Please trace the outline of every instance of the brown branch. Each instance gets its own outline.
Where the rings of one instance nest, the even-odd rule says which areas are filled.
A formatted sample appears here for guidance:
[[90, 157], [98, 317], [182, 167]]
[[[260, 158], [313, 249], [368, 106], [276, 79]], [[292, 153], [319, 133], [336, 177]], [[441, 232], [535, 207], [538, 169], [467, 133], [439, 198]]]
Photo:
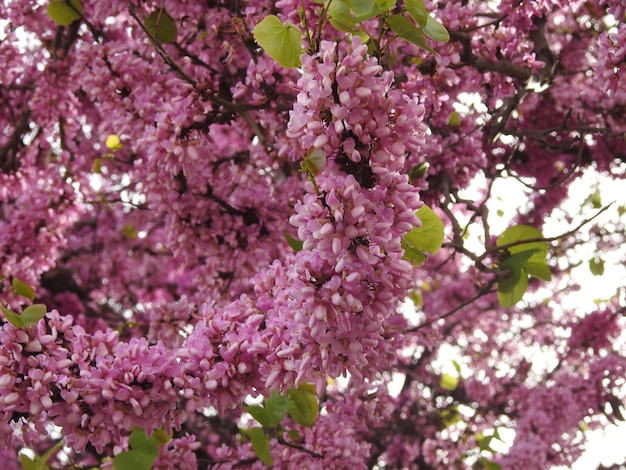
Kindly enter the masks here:
[[281, 444], [291, 448], [294, 449], [304, 452], [316, 458], [320, 459], [324, 458], [324, 455], [317, 453], [306, 448], [302, 446], [288, 442], [283, 438], [279, 436], [278, 438], [277, 436], [277, 441]]
[[[27, 107], [21, 114], [18, 121], [15, 125], [13, 132], [5, 144], [0, 149], [0, 168], [4, 173], [8, 173], [13, 170], [17, 169], [18, 165], [17, 155], [19, 147], [24, 144], [21, 140], [22, 135], [29, 129], [31, 110]], [[9, 156], [12, 150], [13, 155]]]
[[585, 225], [589, 223], [611, 207], [615, 203], [611, 201], [611, 203], [602, 208], [594, 215], [582, 221], [582, 222], [572, 229], [559, 235], [551, 237], [537, 237], [520, 240], [494, 247], [486, 251], [477, 258], [481, 261], [491, 253], [507, 250], [507, 249], [529, 243], [545, 242], [548, 243], [568, 237], [572, 235]]
[[513, 64], [507, 60], [499, 60], [495, 62], [475, 55], [472, 49], [471, 42], [471, 35], [465, 32], [457, 31], [449, 31], [451, 40], [461, 43], [463, 47], [460, 57], [463, 65], [468, 65], [473, 67], [480, 72], [494, 71], [516, 79], [525, 84], [531, 78], [532, 74], [530, 68], [521, 67]]
[[421, 329], [433, 325], [439, 321], [449, 317], [457, 312], [466, 306], [471, 304], [480, 298], [491, 293], [495, 292], [492, 288], [496, 282], [495, 279], [490, 281], [484, 286], [474, 295], [444, 314], [435, 319], [430, 320], [423, 323], [414, 327], [408, 329], [403, 332], [406, 333], [411, 333], [416, 332]]

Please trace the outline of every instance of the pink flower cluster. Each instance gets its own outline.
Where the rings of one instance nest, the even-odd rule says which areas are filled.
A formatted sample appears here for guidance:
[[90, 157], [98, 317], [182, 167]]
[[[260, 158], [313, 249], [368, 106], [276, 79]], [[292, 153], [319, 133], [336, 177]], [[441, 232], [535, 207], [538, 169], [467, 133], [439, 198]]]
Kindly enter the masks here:
[[[10, 444], [17, 429], [21, 429], [24, 440], [47, 434], [46, 425], [51, 422], [61, 427], [68, 444], [81, 451], [89, 442], [101, 451], [137, 426], [150, 432], [165, 425], [168, 430], [180, 426], [181, 413], [177, 410], [180, 389], [184, 386], [182, 369], [172, 351], [165, 348], [159, 343], [151, 347], [146, 340], [133, 339], [128, 342], [120, 342], [118, 333], [112, 330], [97, 331], [88, 337], [81, 327], [74, 325], [72, 317], [63, 317], [54, 311], [47, 314], [46, 319], [29, 330], [19, 330], [6, 322], [0, 332], [0, 342], [5, 353], [0, 358], [2, 365], [1, 391], [3, 419], [1, 437], [3, 442]], [[28, 422], [22, 421], [21, 416], [31, 416]]]

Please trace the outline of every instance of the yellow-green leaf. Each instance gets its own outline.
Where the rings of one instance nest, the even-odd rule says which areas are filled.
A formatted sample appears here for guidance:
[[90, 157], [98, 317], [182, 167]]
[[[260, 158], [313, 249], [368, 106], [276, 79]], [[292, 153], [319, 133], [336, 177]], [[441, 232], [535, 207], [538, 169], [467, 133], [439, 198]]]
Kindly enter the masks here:
[[595, 276], [602, 276], [604, 273], [605, 268], [605, 264], [604, 260], [597, 256], [589, 260], [589, 266], [591, 273]]
[[0, 309], [3, 313], [6, 319], [13, 325], [18, 328], [26, 328], [32, 326], [44, 317], [47, 312], [47, 307], [42, 304], [35, 304], [30, 306], [29, 306], [23, 311], [21, 315], [5, 307], [0, 305]]
[[161, 43], [176, 42], [178, 31], [176, 23], [172, 17], [163, 9], [158, 9], [153, 12], [147, 17], [145, 18], [144, 25], [146, 29], [155, 39]]
[[548, 282], [551, 278], [551, 274], [547, 264], [546, 258], [548, 251], [547, 243], [543, 241], [538, 241], [523, 243], [524, 240], [537, 239], [543, 238], [542, 232], [532, 226], [520, 224], [506, 229], [497, 239], [497, 247], [513, 244], [507, 248], [508, 252], [512, 255], [521, 252], [531, 250], [537, 250], [526, 262], [523, 267], [532, 276]]
[[404, 3], [407, 11], [412, 18], [418, 23], [421, 28], [425, 27], [427, 23], [428, 12], [424, 4], [423, 0], [405, 0]]
[[395, 32], [397, 36], [410, 42], [430, 52], [435, 52], [425, 41], [424, 35], [420, 29], [408, 19], [402, 15], [396, 14], [388, 17], [387, 20], [390, 28]]
[[122, 145], [119, 136], [114, 134], [112, 134], [107, 136], [105, 142], [105, 146], [110, 150], [114, 151], [118, 150], [122, 148]]
[[314, 426], [318, 416], [319, 410], [319, 404], [313, 388], [303, 384], [298, 389], [292, 388], [288, 390], [287, 395], [290, 401], [289, 408], [289, 414], [296, 423], [305, 426], [310, 427]]
[[498, 283], [498, 300], [501, 306], [505, 308], [509, 308], [515, 305], [519, 301], [521, 300], [528, 286], [528, 275], [523, 271], [512, 284], [506, 283], [506, 279]]
[[444, 373], [441, 377], [440, 380], [440, 386], [446, 390], [451, 391], [455, 390], [457, 388], [459, 381], [458, 377], [456, 377], [452, 375]]
[[349, 6], [342, 2], [338, 1], [332, 1], [328, 7], [328, 15], [329, 21], [337, 30], [343, 32], [352, 33], [357, 32]]
[[83, 12], [83, 8], [80, 0], [50, 0], [50, 1], [47, 7], [47, 13], [50, 19], [60, 26], [66, 26], [79, 19]]
[[447, 42], [450, 38], [449, 34], [446, 28], [440, 23], [436, 20], [430, 16], [427, 16], [427, 20], [426, 24], [423, 28], [423, 32], [430, 38], [436, 41], [443, 42]]
[[249, 429], [245, 432], [249, 437], [251, 441], [253, 450], [255, 454], [266, 466], [271, 467], [273, 464], [273, 459], [271, 455], [269, 441], [269, 437], [263, 429], [259, 427], [256, 427]]
[[35, 291], [33, 287], [17, 278], [13, 278], [12, 283], [13, 292], [16, 294], [26, 298], [33, 302], [35, 295]]
[[277, 16], [273, 15], [269, 15], [254, 27], [254, 36], [259, 45], [275, 60], [281, 65], [288, 68], [294, 68], [300, 66], [300, 56], [302, 52], [302, 33], [299, 28], [290, 23], [283, 24]]
[[444, 224], [437, 214], [429, 207], [425, 205], [418, 210], [416, 214], [422, 223], [421, 227], [417, 227], [405, 235], [402, 241], [402, 247], [405, 251], [404, 259], [418, 265], [424, 262], [426, 258], [424, 252], [428, 252], [435, 255], [443, 243], [444, 237]]

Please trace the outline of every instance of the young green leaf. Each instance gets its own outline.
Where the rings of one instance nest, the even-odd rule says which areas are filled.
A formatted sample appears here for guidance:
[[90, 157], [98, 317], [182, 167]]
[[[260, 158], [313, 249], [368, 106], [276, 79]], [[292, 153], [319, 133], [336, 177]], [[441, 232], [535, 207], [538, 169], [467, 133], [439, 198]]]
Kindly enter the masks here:
[[8, 322], [18, 328], [26, 328], [32, 326], [37, 323], [40, 319], [44, 317], [47, 312], [47, 307], [42, 304], [34, 304], [26, 308], [21, 315], [5, 307], [0, 305], [0, 308]]
[[435, 53], [435, 52], [426, 42], [423, 33], [408, 19], [402, 15], [396, 14], [397, 15], [392, 15], [387, 18], [387, 22], [389, 26], [397, 35], [397, 36], [410, 42], [430, 52]]
[[322, 170], [326, 163], [327, 158], [326, 154], [322, 149], [313, 147], [309, 151], [307, 155], [303, 159], [301, 165], [304, 170], [314, 176], [318, 175]]
[[416, 265], [422, 264], [426, 258], [424, 252], [428, 252], [435, 255], [443, 243], [444, 237], [444, 224], [437, 214], [429, 207], [424, 204], [416, 213], [422, 224], [421, 227], [417, 227], [405, 235], [402, 241], [402, 247], [405, 251], [404, 259], [409, 261]]
[[261, 47], [275, 60], [281, 65], [288, 68], [294, 68], [300, 66], [300, 56], [302, 52], [302, 33], [299, 28], [290, 23], [283, 24], [277, 16], [273, 15], [269, 15], [256, 25], [253, 33], [256, 40]]
[[481, 458], [480, 461], [484, 467], [485, 470], [502, 470], [502, 469], [501, 465], [493, 461], [483, 458]]
[[439, 414], [442, 422], [446, 428], [451, 426], [462, 421], [464, 416], [460, 413], [457, 405], [451, 405], [441, 410]]
[[604, 260], [596, 256], [596, 257], [593, 258], [589, 260], [589, 268], [591, 272], [594, 276], [602, 276], [604, 273], [604, 264], [605, 264]]
[[178, 31], [176, 23], [172, 17], [163, 9], [158, 9], [153, 12], [147, 17], [145, 18], [144, 25], [146, 29], [155, 39], [161, 43], [176, 42]]
[[423, 178], [426, 174], [431, 165], [427, 162], [421, 162], [411, 168], [408, 174], [411, 181], [414, 181]]
[[370, 12], [375, 6], [375, 0], [351, 0], [350, 5], [351, 9], [357, 14], [362, 14]]
[[507, 309], [519, 301], [523, 296], [526, 290], [528, 283], [528, 273], [524, 268], [530, 258], [539, 250], [535, 249], [531, 249], [516, 253], [503, 261], [502, 267], [510, 270], [510, 275], [504, 279], [498, 282], [498, 297], [501, 305]]
[[423, 205], [416, 213], [422, 224], [421, 227], [414, 229], [421, 237], [420, 246], [423, 250], [435, 255], [443, 243], [444, 239], [444, 224], [440, 217], [427, 205]]
[[289, 245], [296, 253], [302, 250], [303, 248], [303, 243], [302, 241], [291, 236], [288, 232], [284, 231], [283, 234], [286, 240]]
[[60, 26], [66, 26], [79, 19], [83, 12], [83, 8], [80, 0], [50, 0], [50, 1], [47, 7], [47, 13], [50, 19]]
[[275, 427], [280, 423], [287, 413], [290, 405], [289, 398], [286, 396], [281, 396], [278, 391], [272, 391], [271, 396], [265, 399], [264, 404], [268, 420], [267, 424], [263, 425], [267, 427]]
[[296, 389], [291, 387], [287, 392], [287, 395], [289, 399], [289, 414], [296, 423], [303, 426], [312, 427], [315, 423], [317, 419], [319, 411], [319, 406], [317, 398], [315, 394], [314, 388], [303, 384]]
[[376, 0], [373, 8], [367, 12], [360, 14], [356, 14], [353, 19], [354, 23], [360, 23], [367, 20], [379, 15], [385, 14], [395, 7], [396, 3], [396, 0]]
[[412, 18], [417, 22], [420, 27], [424, 28], [427, 24], [428, 12], [424, 4], [423, 0], [405, 0], [404, 3], [407, 11]]
[[48, 459], [56, 452], [63, 447], [62, 442], [59, 442], [46, 451], [43, 455], [40, 456], [36, 455], [32, 458], [25, 454], [20, 454], [20, 461], [22, 470], [50, 470], [50, 468], [47, 464]]
[[350, 7], [343, 2], [339, 1], [332, 1], [328, 8], [328, 18], [330, 23], [339, 31], [349, 33], [353, 33], [357, 32], [353, 19]]
[[158, 445], [154, 437], [147, 437], [143, 429], [135, 427], [132, 432], [129, 438], [129, 443], [132, 450], [120, 453], [114, 457], [113, 465], [115, 470], [150, 470], [152, 467], [158, 455]]
[[249, 429], [245, 432], [249, 437], [251, 441], [253, 450], [255, 454], [266, 466], [271, 467], [273, 464], [273, 459], [271, 455], [269, 441], [269, 437], [262, 428], [256, 427]]
[[451, 391], [455, 390], [457, 388], [459, 381], [458, 377], [453, 376], [449, 374], [448, 374], [443, 373], [440, 379], [440, 386], [446, 390]]
[[427, 16], [427, 21], [425, 26], [423, 26], [423, 32], [430, 38], [436, 41], [443, 42], [449, 41], [450, 37], [448, 32], [446, 28], [440, 23], [436, 20], [430, 16]]
[[13, 325], [18, 328], [23, 328], [24, 326], [19, 314], [1, 305], [0, 304], [0, 309], [3, 313], [7, 321]]
[[25, 327], [33, 326], [40, 320], [44, 317], [47, 312], [47, 306], [43, 304], [34, 304], [25, 308], [20, 317]]
[[509, 277], [498, 283], [498, 300], [501, 306], [505, 308], [509, 308], [516, 304], [520, 300], [521, 300], [528, 286], [528, 276], [524, 270], [517, 272], [513, 272]]
[[539, 250], [528, 259], [524, 266], [529, 275], [548, 282], [551, 278], [551, 274], [547, 264], [546, 258], [548, 251], [548, 247], [546, 242], [540, 241], [525, 243], [521, 243], [523, 240], [544, 238], [541, 232], [532, 226], [520, 224], [506, 229], [497, 239], [497, 246], [514, 245], [507, 248], [508, 252], [513, 254], [532, 249]]
[[270, 419], [265, 408], [259, 405], [248, 405], [243, 407], [255, 420], [265, 427], [269, 427]]
[[[124, 146], [121, 143], [119, 136], [115, 134], [111, 134], [106, 137], [105, 142], [105, 146], [110, 150], [115, 151], [120, 149]], [[147, 29], [147, 24], [146, 27]]]
[[34, 300], [35, 292], [34, 288], [28, 284], [22, 281], [17, 278], [13, 278], [12, 283], [13, 292], [16, 294], [26, 298], [32, 301]]
[[153, 462], [146, 454], [132, 450], [128, 451], [122, 452], [115, 456], [113, 462], [114, 470], [149, 470], [152, 468]]

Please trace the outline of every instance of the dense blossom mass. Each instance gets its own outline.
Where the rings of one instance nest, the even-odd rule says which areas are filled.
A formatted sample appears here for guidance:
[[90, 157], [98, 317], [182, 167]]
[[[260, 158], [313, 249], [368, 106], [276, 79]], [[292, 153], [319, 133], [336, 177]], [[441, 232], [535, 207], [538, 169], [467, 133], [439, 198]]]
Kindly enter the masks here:
[[[136, 462], [157, 469], [233, 468], [382, 469], [543, 469], [572, 465], [584, 452], [590, 432], [625, 420], [626, 378], [626, 294], [619, 280], [610, 296], [580, 302], [585, 286], [578, 273], [624, 279], [625, 203], [596, 183], [578, 204], [573, 187], [591, 175], [612, 182], [626, 175], [626, 13], [622, 0], [377, 1], [313, 0], [120, 1], [116, 0], [7, 0], [0, 5], [0, 405], [0, 460], [6, 468], [79, 468], [128, 469]], [[514, 188], [522, 192], [523, 203], [500, 204]]]

